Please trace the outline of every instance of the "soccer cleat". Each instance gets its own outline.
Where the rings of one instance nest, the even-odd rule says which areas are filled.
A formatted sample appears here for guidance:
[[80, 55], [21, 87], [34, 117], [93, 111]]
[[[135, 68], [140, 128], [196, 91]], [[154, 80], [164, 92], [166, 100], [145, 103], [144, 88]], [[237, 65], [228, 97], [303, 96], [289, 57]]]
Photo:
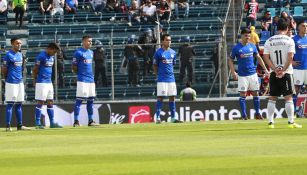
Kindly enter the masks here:
[[157, 119], [155, 123], [157, 124], [161, 124], [161, 120], [159, 119]]
[[50, 127], [51, 128], [64, 128], [62, 126], [57, 123], [53, 123], [55, 124], [51, 124]]
[[275, 128], [274, 123], [270, 122], [268, 125], [268, 126], [270, 129], [274, 129]]
[[8, 132], [12, 132], [13, 131], [11, 127], [9, 126], [7, 126], [5, 131]]
[[46, 128], [42, 125], [37, 125], [36, 124], [35, 129], [44, 129]]
[[74, 127], [80, 127], [79, 121], [77, 120], [75, 120], [73, 126]]
[[171, 123], [184, 123], [182, 121], [172, 118], [171, 121]]
[[88, 122], [88, 126], [93, 127], [98, 126], [100, 125], [95, 122], [96, 121], [91, 120]]
[[262, 114], [255, 114], [255, 119], [258, 120], [263, 120], [264, 118], [260, 115]]
[[248, 117], [246, 116], [242, 116], [242, 120], [248, 120]]
[[30, 128], [25, 126], [19, 125], [21, 126], [17, 126], [17, 130], [19, 131], [23, 130], [21, 131], [33, 130]]
[[288, 123], [288, 128], [302, 128], [302, 125], [300, 125], [296, 123]]

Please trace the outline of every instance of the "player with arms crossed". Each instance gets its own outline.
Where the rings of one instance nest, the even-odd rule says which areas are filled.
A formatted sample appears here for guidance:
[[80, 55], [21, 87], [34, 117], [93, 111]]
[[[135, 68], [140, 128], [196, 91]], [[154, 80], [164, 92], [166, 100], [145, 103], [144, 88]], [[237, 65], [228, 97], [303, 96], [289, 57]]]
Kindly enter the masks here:
[[293, 37], [295, 44], [296, 53], [294, 55], [293, 62], [292, 62], [294, 70], [293, 71], [293, 75], [296, 93], [293, 96], [293, 100], [295, 113], [299, 114], [296, 110], [297, 97], [303, 84], [307, 85], [307, 21], [302, 21], [298, 24], [299, 30], [299, 34]]
[[84, 35], [82, 39], [82, 47], [78, 49], [74, 52], [73, 57], [72, 68], [73, 72], [77, 73], [77, 85], [76, 100], [74, 110], [74, 122], [73, 126], [76, 127], [80, 126], [79, 121], [80, 106], [81, 106], [83, 100], [87, 100], [88, 125], [89, 126], [98, 126], [93, 119], [93, 104], [95, 96], [96, 96], [95, 87], [94, 77], [92, 67], [93, 55], [93, 51], [91, 50], [90, 49], [92, 45], [92, 37], [88, 35]]
[[160, 114], [160, 112], [163, 106], [163, 98], [165, 97], [169, 97], [169, 109], [171, 113], [171, 122], [176, 123], [181, 123], [182, 121], [176, 119], [175, 116], [176, 111], [175, 100], [175, 96], [177, 95], [177, 91], [174, 74], [173, 67], [175, 63], [176, 59], [176, 52], [172, 49], [170, 48], [171, 40], [171, 36], [168, 34], [163, 34], [161, 38], [162, 42], [162, 47], [157, 50], [154, 56], [153, 66], [154, 74], [157, 75], [157, 92], [156, 115], [156, 122], [157, 124], [161, 123]]
[[35, 119], [36, 129], [45, 129], [43, 125], [42, 126], [41, 121], [42, 106], [43, 106], [45, 101], [47, 101], [47, 112], [49, 117], [50, 123], [50, 128], [61, 128], [63, 127], [54, 122], [54, 111], [53, 106], [54, 90], [51, 78], [52, 76], [52, 69], [54, 62], [54, 56], [59, 49], [60, 49], [58, 45], [55, 43], [50, 43], [45, 51], [41, 51], [37, 57], [36, 58], [35, 65], [32, 71], [32, 74], [35, 87], [35, 99], [37, 102], [35, 113]]
[[23, 74], [22, 76], [23, 70], [23, 57], [21, 51], [20, 53], [22, 43], [20, 39], [18, 38], [12, 38], [11, 41], [12, 49], [7, 52], [3, 59], [2, 72], [3, 76], [5, 79], [5, 100], [7, 104], [6, 109], [6, 131], [8, 132], [12, 131], [11, 126], [11, 122], [13, 106], [15, 105], [15, 112], [17, 120], [17, 130], [29, 130], [31, 129], [22, 125], [22, 103], [24, 100], [24, 94]]
[[[246, 95], [248, 90], [252, 91], [254, 107], [256, 112], [254, 117], [257, 119], [263, 119], [260, 113], [260, 100], [258, 92], [260, 87], [256, 70], [256, 66], [254, 63], [254, 57], [256, 57], [259, 63], [264, 70], [268, 76], [268, 71], [261, 57], [260, 56], [256, 47], [253, 43], [249, 43], [250, 36], [251, 32], [247, 27], [241, 31], [241, 42], [234, 46], [228, 60], [230, 70], [232, 75], [235, 80], [238, 80], [238, 90], [240, 93], [239, 103], [240, 103], [242, 119], [247, 121], [246, 104]], [[238, 66], [238, 73], [235, 72], [234, 63], [234, 58], [237, 58]]]
[[278, 34], [271, 37], [265, 42], [264, 49], [264, 60], [272, 70], [269, 83], [270, 89], [270, 93], [269, 100], [267, 105], [268, 115], [269, 128], [274, 128], [274, 110], [275, 112], [277, 98], [283, 94], [285, 101], [285, 110], [288, 117], [288, 124], [289, 128], [301, 128], [302, 126], [298, 124], [294, 123], [294, 108], [292, 96], [294, 92], [294, 87], [292, 73], [293, 75], [293, 69], [292, 64], [293, 56], [295, 52], [295, 45], [293, 39], [286, 35], [288, 30], [288, 24], [284, 19], [279, 19], [277, 26]]

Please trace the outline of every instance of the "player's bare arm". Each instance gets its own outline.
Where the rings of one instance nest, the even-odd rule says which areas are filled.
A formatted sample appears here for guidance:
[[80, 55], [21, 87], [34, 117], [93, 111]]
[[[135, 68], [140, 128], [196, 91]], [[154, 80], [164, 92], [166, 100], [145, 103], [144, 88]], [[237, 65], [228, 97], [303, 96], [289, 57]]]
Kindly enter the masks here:
[[73, 73], [77, 73], [78, 69], [76, 65], [72, 65], [72, 71]]
[[269, 75], [269, 71], [268, 71], [266, 66], [263, 60], [259, 54], [257, 54], [256, 57], [258, 61], [258, 62], [265, 72], [266, 75]]
[[294, 53], [292, 52], [288, 52], [288, 56], [285, 64], [282, 70], [284, 73], [286, 71], [291, 64], [293, 60]]
[[233, 60], [229, 58], [228, 60], [229, 66], [231, 73], [232, 76], [234, 80], [238, 80], [238, 76], [236, 72], [235, 71]]
[[158, 76], [157, 75], [158, 71], [158, 67], [155, 63], [153, 66], [153, 71], [154, 75]]
[[1, 72], [3, 77], [6, 79], [7, 77], [7, 67], [2, 66]]

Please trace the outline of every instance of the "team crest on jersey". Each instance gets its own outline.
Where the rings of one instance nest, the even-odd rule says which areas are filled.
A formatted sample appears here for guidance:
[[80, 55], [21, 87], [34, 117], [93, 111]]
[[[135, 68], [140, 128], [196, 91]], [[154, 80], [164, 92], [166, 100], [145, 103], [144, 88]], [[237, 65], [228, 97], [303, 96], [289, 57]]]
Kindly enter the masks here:
[[243, 87], [241, 87], [241, 90], [244, 91], [246, 89]]
[[171, 54], [171, 58], [174, 58], [174, 54]]
[[248, 50], [253, 51], [253, 49], [251, 48]]

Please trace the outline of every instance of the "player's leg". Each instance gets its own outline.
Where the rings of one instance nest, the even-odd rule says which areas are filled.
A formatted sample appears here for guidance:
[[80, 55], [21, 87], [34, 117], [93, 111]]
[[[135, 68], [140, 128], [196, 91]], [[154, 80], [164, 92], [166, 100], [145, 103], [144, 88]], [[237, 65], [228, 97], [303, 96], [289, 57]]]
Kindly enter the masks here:
[[172, 83], [167, 83], [167, 94], [169, 97], [169, 109], [171, 113], [171, 122], [176, 123], [181, 123], [183, 122], [177, 119], [176, 118], [175, 113], [176, 115], [176, 111], [175, 96], [177, 95], [177, 91], [175, 82], [170, 82]]
[[74, 107], [74, 122], [73, 126], [76, 127], [80, 126], [79, 121], [79, 117], [80, 109], [82, 102], [86, 96], [87, 99], [85, 92], [86, 90], [85, 84], [86, 83], [77, 81], [77, 86], [76, 99]]
[[294, 120], [294, 108], [292, 95], [294, 90], [294, 86], [293, 79], [292, 75], [288, 74], [284, 74], [286, 75], [282, 78], [283, 84], [283, 86], [281, 86], [282, 90], [283, 90], [282, 93], [284, 97], [285, 101], [285, 110], [287, 114], [288, 118], [289, 129], [290, 128], [301, 128], [302, 126], [295, 123]]
[[279, 84], [280, 79], [276, 77], [276, 76], [275, 72], [272, 72], [270, 76], [269, 84], [270, 88], [270, 95], [267, 106], [268, 114], [267, 118], [268, 120], [269, 128], [274, 128], [274, 112], [276, 107], [276, 103], [278, 96], [282, 95], [281, 94], [280, 83]]
[[54, 121], [54, 112], [53, 103], [53, 99], [48, 99], [47, 102], [47, 111], [49, 118], [50, 124], [50, 128], [63, 128], [63, 127]]
[[257, 74], [251, 75], [249, 80], [250, 88], [248, 88], [252, 91], [253, 99], [254, 108], [256, 112], [255, 115], [255, 119], [260, 120], [264, 119], [263, 118], [260, 113], [260, 103], [259, 92], [258, 94], [260, 87], [259, 80]]
[[42, 106], [43, 106], [45, 101], [46, 101], [47, 94], [45, 90], [46, 86], [45, 87], [45, 83], [36, 83], [35, 86], [35, 99], [37, 102], [35, 110], [35, 121], [36, 129], [44, 129], [44, 126], [42, 126], [41, 121]]
[[95, 88], [95, 83], [86, 83], [88, 84], [88, 88], [89, 92], [88, 91], [87, 105], [88, 121], [88, 126], [97, 126], [100, 125], [96, 123], [93, 119], [93, 107], [94, 99], [96, 95]]
[[303, 85], [305, 77], [304, 71], [302, 70], [294, 69], [293, 72], [293, 76], [295, 88], [295, 93], [293, 94], [293, 98], [294, 110], [296, 114], [296, 112], [297, 106], [296, 108], [298, 94], [299, 94], [301, 86]]
[[248, 89], [249, 85], [248, 78], [246, 77], [238, 76], [238, 90], [240, 93], [239, 102], [241, 111], [241, 115], [243, 120], [247, 120], [248, 119], [246, 109], [246, 93]]
[[18, 90], [17, 99], [16, 98], [15, 108], [15, 112], [17, 119], [17, 130], [31, 130], [31, 129], [25, 126], [23, 126], [22, 119], [22, 103], [24, 100], [24, 85], [23, 83], [19, 83], [17, 86]]
[[157, 95], [156, 110], [156, 122], [157, 124], [161, 123], [160, 113], [162, 108], [163, 108], [163, 99], [166, 94], [165, 93], [165, 87], [166, 89], [165, 85], [166, 87], [165, 83], [161, 82], [158, 82], [157, 85]]
[[14, 104], [16, 100], [18, 91], [16, 87], [16, 84], [6, 83], [5, 84], [5, 100], [7, 104], [6, 107], [6, 131], [12, 131], [11, 127], [12, 111]]

